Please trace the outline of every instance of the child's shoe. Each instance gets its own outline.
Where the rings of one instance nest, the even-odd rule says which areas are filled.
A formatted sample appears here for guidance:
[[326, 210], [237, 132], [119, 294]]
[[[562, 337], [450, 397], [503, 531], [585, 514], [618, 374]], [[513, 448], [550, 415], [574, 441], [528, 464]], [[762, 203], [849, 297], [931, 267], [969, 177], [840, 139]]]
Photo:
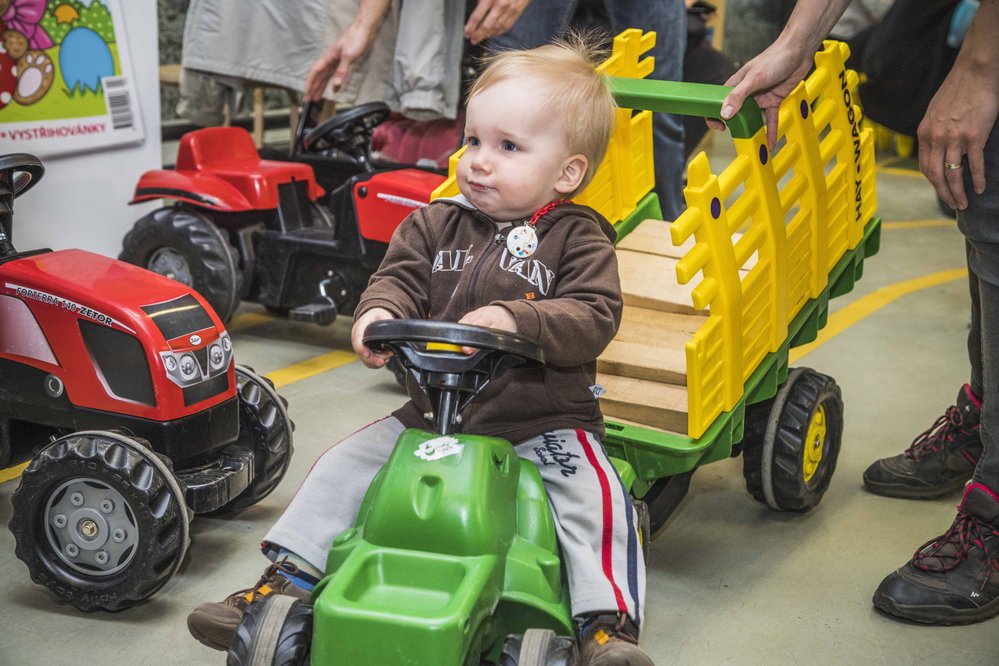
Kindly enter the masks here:
[[282, 594], [292, 596], [310, 604], [311, 592], [295, 585], [285, 574], [297, 576], [300, 570], [293, 563], [283, 560], [267, 567], [260, 579], [254, 587], [235, 592], [220, 602], [208, 602], [198, 605], [189, 615], [187, 621], [189, 630], [193, 637], [208, 647], [224, 651], [229, 649], [246, 609], [255, 597], [273, 594]]
[[981, 402], [972, 393], [969, 385], [964, 385], [959, 393], [956, 405], [952, 406], [927, 430], [917, 437], [906, 451], [901, 454], [875, 461], [863, 474], [865, 486], [873, 493], [892, 497], [928, 499], [939, 497], [961, 489], [971, 477], [983, 449], [980, 434]]
[[999, 496], [980, 483], [972, 483], [968, 487], [958, 508], [957, 517], [946, 533], [922, 546], [915, 554], [910, 562], [885, 578], [873, 596], [873, 604], [884, 612], [916, 622], [945, 625], [974, 623], [999, 615]]
[[580, 650], [578, 666], [654, 666], [654, 663], [638, 644], [638, 628], [626, 614], [601, 614], [589, 617], [582, 625], [579, 632]]

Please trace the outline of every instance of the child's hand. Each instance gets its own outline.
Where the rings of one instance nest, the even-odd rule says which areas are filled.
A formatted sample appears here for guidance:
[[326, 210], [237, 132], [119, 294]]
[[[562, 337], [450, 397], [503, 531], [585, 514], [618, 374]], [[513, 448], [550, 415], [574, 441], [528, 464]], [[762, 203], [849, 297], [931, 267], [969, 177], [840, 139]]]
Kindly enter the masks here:
[[[476, 309], [466, 314], [458, 323], [497, 329], [513, 333], [517, 333], [517, 324], [511, 312], [502, 306], [491, 305]], [[471, 347], [463, 347], [462, 351], [466, 354], [472, 354], [477, 350]]]
[[351, 333], [352, 347], [366, 366], [370, 368], [379, 368], [384, 366], [388, 359], [392, 356], [392, 352], [375, 352], [363, 344], [363, 339], [366, 328], [372, 323], [379, 321], [394, 319], [394, 314], [383, 308], [373, 308], [365, 313], [354, 322]]

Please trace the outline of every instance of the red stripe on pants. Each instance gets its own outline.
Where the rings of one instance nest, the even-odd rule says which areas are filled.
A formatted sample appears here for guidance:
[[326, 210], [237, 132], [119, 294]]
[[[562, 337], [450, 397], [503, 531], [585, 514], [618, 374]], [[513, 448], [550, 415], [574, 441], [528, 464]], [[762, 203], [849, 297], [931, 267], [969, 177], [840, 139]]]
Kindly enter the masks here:
[[618, 612], [627, 613], [627, 607], [619, 587], [614, 579], [612, 557], [613, 533], [613, 509], [610, 484], [606, 474], [600, 466], [587, 437], [584, 431], [577, 429], [576, 434], [590, 464], [595, 470], [601, 489], [603, 527], [602, 531], [601, 560], [603, 571], [613, 589], [618, 606]]

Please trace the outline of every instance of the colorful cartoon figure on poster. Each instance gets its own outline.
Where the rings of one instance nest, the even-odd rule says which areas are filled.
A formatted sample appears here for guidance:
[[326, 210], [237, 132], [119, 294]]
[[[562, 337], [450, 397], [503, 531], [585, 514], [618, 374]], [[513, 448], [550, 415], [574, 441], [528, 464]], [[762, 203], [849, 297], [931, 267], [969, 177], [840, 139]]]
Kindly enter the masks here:
[[53, 63], [44, 50], [54, 46], [54, 42], [44, 28], [39, 24], [46, 10], [46, 0], [0, 0], [0, 71], [0, 109], [13, 101], [23, 105], [30, 105], [41, 99], [51, 87], [54, 77]]
[[111, 46], [115, 41], [110, 11], [100, 0], [0, 0], [0, 110], [13, 103], [22, 106], [36, 105], [49, 93], [58, 76], [62, 77], [67, 98], [88, 92], [100, 95], [102, 78], [116, 75], [116, 62]]

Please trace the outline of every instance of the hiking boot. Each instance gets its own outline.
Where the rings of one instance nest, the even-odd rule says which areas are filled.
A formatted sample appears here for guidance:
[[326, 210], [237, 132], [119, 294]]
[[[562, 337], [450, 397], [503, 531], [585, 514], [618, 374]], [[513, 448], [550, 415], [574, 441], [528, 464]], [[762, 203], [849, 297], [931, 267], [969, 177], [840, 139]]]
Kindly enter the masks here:
[[638, 646], [638, 628], [626, 614], [601, 614], [593, 616], [584, 622], [580, 630], [580, 653], [578, 666], [654, 666], [652, 659]]
[[999, 496], [980, 483], [969, 485], [959, 506], [957, 517], [946, 533], [922, 546], [915, 554], [910, 562], [885, 578], [873, 596], [873, 604], [884, 612], [916, 622], [945, 625], [974, 623], [999, 615]]
[[889, 497], [930, 499], [942, 496], [961, 489], [971, 477], [983, 450], [980, 434], [981, 402], [972, 393], [969, 385], [964, 385], [959, 393], [956, 404], [950, 407], [931, 427], [916, 438], [904, 453], [878, 460], [868, 467], [863, 476], [865, 485], [871, 492]]
[[297, 586], [281, 573], [283, 571], [292, 575], [299, 575], [299, 568], [292, 563], [283, 560], [267, 567], [256, 586], [233, 593], [221, 602], [208, 602], [198, 605], [189, 615], [187, 619], [188, 628], [193, 637], [208, 647], [224, 651], [229, 649], [246, 609], [255, 597], [273, 594], [281, 594], [292, 596], [309, 604], [311, 593]]

